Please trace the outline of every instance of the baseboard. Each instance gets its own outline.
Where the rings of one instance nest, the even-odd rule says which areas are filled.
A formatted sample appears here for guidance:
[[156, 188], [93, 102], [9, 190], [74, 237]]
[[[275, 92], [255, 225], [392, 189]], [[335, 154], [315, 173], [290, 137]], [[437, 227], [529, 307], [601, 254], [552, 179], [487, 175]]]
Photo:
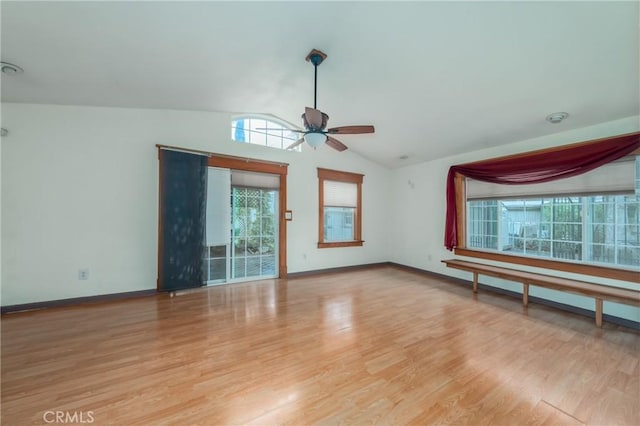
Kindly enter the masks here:
[[0, 307], [0, 312], [3, 314], [37, 310], [59, 307], [65, 307], [82, 304], [106, 302], [148, 296], [159, 294], [156, 289], [136, 291], [116, 293], [110, 294], [91, 296], [63, 299], [31, 303], [5, 306]]
[[[0, 307], [0, 313], [5, 314], [59, 307], [64, 307], [82, 304], [107, 302], [132, 298], [150, 296], [158, 294], [156, 289], [135, 291], [56, 300], [23, 304], [4, 306]], [[391, 267], [412, 272], [458, 284], [468, 286], [472, 285], [471, 281], [458, 278], [443, 274], [393, 262], [381, 262], [375, 263], [306, 271], [288, 274], [287, 279], [294, 279], [304, 277], [357, 271], [367, 269], [387, 267]], [[595, 312], [590, 310], [530, 295], [528, 301], [595, 319]], [[640, 331], [640, 322], [635, 321], [603, 313], [603, 320], [615, 324]], [[517, 292], [479, 283], [478, 288], [500, 294], [522, 300], [522, 294]]]
[[[595, 319], [595, 312], [590, 310], [534, 296], [529, 296], [529, 302], [551, 307], [591, 318]], [[388, 262], [390, 266], [428, 276], [468, 286], [472, 285], [471, 281], [458, 278], [418, 268], [392, 262]], [[618, 325], [637, 330], [640, 330], [640, 322], [635, 321], [607, 314], [603, 314], [603, 320]], [[517, 292], [479, 283], [478, 288], [496, 293], [501, 294], [522, 300], [522, 293]]]
[[305, 271], [292, 273], [287, 273], [287, 279], [294, 279], [304, 277], [337, 273], [345, 272], [349, 272], [367, 269], [376, 268], [387, 267], [392, 264], [389, 262], [381, 262], [377, 263], [365, 264], [358, 265], [339, 267]]
[[[105, 302], [145, 296], [155, 295], [159, 293], [155, 288], [151, 290], [147, 290], [92, 296], [64, 299], [31, 303], [5, 306], [0, 307], [0, 313], [4, 314], [45, 309], [57, 307], [65, 307], [82, 304]], [[376, 263], [314, 270], [287, 274], [287, 279], [292, 279], [310, 276], [345, 272], [389, 266], [389, 262]], [[191, 290], [205, 289], [208, 287], [204, 286], [202, 287], [197, 287]], [[175, 294], [175, 291], [169, 293]]]

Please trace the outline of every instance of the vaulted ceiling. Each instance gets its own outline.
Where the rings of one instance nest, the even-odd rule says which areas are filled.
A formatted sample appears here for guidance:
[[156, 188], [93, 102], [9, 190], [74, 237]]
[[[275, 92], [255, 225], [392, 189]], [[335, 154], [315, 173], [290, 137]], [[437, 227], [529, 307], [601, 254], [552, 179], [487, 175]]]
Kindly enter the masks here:
[[[2, 2], [1, 35], [2, 60], [20, 65], [26, 72], [17, 76], [2, 75], [2, 101], [19, 102], [217, 111], [272, 114], [299, 126], [304, 107], [313, 105], [313, 67], [303, 59], [313, 47], [326, 52], [329, 58], [319, 67], [318, 108], [330, 115], [329, 125], [375, 124], [376, 134], [345, 136], [341, 138], [352, 150], [376, 162], [391, 167], [433, 159], [640, 114], [638, 2], [144, 2]], [[571, 116], [561, 124], [548, 124], [545, 115], [564, 110]]]

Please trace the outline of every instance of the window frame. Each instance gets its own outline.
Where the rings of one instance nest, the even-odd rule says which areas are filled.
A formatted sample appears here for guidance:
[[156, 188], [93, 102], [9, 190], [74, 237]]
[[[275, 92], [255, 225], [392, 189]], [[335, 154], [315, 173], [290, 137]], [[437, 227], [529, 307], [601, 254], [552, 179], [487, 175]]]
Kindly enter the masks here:
[[[319, 187], [318, 220], [318, 248], [326, 248], [347, 247], [362, 246], [364, 242], [362, 239], [362, 185], [364, 175], [355, 173], [328, 169], [317, 168]], [[324, 241], [324, 180], [348, 183], [353, 183], [357, 185], [357, 201], [354, 216], [354, 240], [350, 241], [328, 242]]]
[[[640, 283], [640, 275], [637, 270], [629, 269], [618, 266], [608, 266], [548, 259], [501, 253], [488, 250], [473, 249], [467, 248], [466, 177], [456, 171], [454, 179], [455, 195], [457, 214], [457, 226], [458, 244], [452, 252], [457, 255], [514, 264], [561, 271], [630, 282]], [[502, 160], [535, 152], [538, 153], [543, 151], [552, 152], [564, 148], [565, 146], [551, 148], [491, 159], [487, 161]], [[640, 150], [636, 150], [628, 155], [640, 155]]]

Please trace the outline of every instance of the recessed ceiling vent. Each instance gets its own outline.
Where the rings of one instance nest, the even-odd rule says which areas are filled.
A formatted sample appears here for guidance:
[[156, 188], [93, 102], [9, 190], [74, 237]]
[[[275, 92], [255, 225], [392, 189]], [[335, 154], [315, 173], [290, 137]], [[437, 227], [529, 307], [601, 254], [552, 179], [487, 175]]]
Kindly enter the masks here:
[[569, 114], [565, 112], [557, 112], [549, 115], [546, 118], [547, 121], [553, 124], [557, 124], [561, 122], [569, 116]]
[[10, 63], [4, 62], [0, 62], [0, 69], [3, 74], [14, 75], [23, 73], [24, 71], [22, 68], [16, 65]]

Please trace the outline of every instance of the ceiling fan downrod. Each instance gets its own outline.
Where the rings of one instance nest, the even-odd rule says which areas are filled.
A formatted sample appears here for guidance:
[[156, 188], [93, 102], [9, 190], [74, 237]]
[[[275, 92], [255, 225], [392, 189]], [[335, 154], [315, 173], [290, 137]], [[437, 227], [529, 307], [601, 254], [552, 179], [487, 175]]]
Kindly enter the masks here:
[[314, 61], [314, 109], [317, 109], [317, 76], [318, 66]]
[[307, 56], [305, 59], [310, 62], [314, 65], [314, 109], [317, 109], [317, 74], [318, 66], [326, 59], [327, 55], [324, 53], [314, 48]]

